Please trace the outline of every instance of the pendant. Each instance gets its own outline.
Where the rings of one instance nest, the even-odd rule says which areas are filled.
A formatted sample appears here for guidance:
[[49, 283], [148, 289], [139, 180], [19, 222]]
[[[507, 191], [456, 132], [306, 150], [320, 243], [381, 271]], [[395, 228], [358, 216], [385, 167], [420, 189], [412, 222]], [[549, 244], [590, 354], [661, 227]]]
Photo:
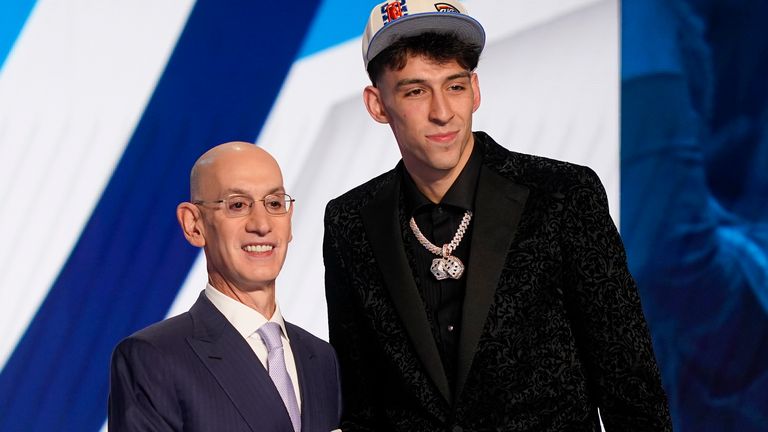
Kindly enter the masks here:
[[462, 275], [464, 271], [464, 266], [460, 259], [450, 255], [445, 257], [435, 258], [432, 263], [430, 270], [437, 280], [443, 280], [448, 278], [459, 279]]

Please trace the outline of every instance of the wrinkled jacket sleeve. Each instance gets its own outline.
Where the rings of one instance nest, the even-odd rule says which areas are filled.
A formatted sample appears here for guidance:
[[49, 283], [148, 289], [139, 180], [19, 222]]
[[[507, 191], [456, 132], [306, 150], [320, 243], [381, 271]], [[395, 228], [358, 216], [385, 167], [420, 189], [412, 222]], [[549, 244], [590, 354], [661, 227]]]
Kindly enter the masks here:
[[581, 354], [586, 362], [591, 391], [596, 399], [606, 431], [671, 431], [671, 423], [666, 395], [662, 387], [659, 373], [636, 285], [628, 270], [623, 244], [609, 214], [606, 194], [596, 174], [587, 167], [579, 173], [579, 181], [565, 197], [566, 212], [563, 243], [566, 259], [565, 273], [571, 280], [564, 285], [570, 287], [565, 294], [571, 319]]
[[339, 211], [331, 200], [326, 209], [323, 253], [325, 268], [325, 285], [328, 310], [330, 342], [334, 347], [338, 355], [341, 373], [343, 407], [342, 418], [342, 429], [346, 432], [375, 430], [383, 423], [377, 420], [373, 402], [375, 387], [369, 380], [370, 372], [363, 359], [368, 358], [364, 352], [366, 344], [365, 331], [366, 325], [361, 318], [362, 312], [359, 300], [353, 291], [352, 276], [346, 267], [340, 250], [347, 246], [340, 223]]
[[110, 378], [110, 389], [108, 413], [108, 428], [110, 432], [155, 431], [159, 432], [181, 430], [180, 414], [173, 393], [172, 379], [159, 351], [149, 343], [140, 339], [128, 338], [118, 345], [112, 355]]

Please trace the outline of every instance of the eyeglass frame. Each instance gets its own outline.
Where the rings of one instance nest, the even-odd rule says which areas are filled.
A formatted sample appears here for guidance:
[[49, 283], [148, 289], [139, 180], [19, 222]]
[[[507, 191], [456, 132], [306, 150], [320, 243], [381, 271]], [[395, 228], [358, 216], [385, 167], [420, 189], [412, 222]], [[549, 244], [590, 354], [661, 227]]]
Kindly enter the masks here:
[[[231, 215], [228, 205], [223, 206], [224, 214], [230, 218], [237, 218], [249, 216], [253, 213], [253, 209], [256, 202], [262, 202], [266, 212], [271, 216], [282, 216], [288, 214], [293, 209], [293, 204], [296, 200], [286, 193], [271, 193], [266, 195], [261, 199], [255, 199], [248, 195], [244, 194], [231, 194], [219, 200], [213, 200], [209, 201], [203, 200], [197, 200], [191, 201], [192, 204], [202, 206], [213, 204], [225, 204], [231, 199], [241, 197], [253, 201], [248, 207], [250, 209], [247, 213], [240, 215]], [[282, 201], [285, 209], [285, 211], [280, 213], [275, 213], [267, 207], [267, 197], [282, 197], [282, 200], [278, 199], [278, 201]], [[223, 207], [217, 207], [217, 209], [221, 209]]]

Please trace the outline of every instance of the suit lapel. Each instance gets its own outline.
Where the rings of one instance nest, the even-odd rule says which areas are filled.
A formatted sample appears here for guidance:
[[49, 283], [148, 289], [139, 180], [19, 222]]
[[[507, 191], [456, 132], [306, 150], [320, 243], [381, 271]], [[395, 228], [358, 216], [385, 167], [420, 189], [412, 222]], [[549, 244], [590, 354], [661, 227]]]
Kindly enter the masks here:
[[279, 424], [287, 424], [286, 432], [292, 430], [290, 419], [278, 392], [258, 358], [245, 340], [205, 296], [204, 291], [190, 310], [195, 325], [195, 334], [186, 340], [199, 358], [212, 374], [245, 421], [253, 431], [263, 430], [264, 418], [275, 418], [276, 413], [285, 412], [285, 421]]
[[301, 418], [302, 430], [307, 430], [313, 424], [315, 415], [315, 406], [314, 402], [318, 395], [312, 393], [312, 389], [319, 387], [314, 381], [320, 376], [316, 375], [321, 371], [316, 371], [314, 367], [315, 354], [303, 341], [300, 334], [294, 331], [289, 323], [285, 323], [297, 371], [297, 376], [299, 383], [299, 388], [301, 399]]
[[528, 194], [528, 189], [500, 176], [484, 163], [480, 171], [475, 202], [474, 226], [472, 236], [465, 298], [462, 313], [462, 324], [459, 345], [457, 379], [455, 393], [457, 398], [466, 381], [501, 273], [510, 246], [520, 220]]
[[369, 204], [361, 209], [362, 220], [374, 255], [382, 273], [389, 292], [417, 354], [428, 374], [446, 400], [451, 402], [451, 393], [436, 344], [427, 319], [424, 305], [419, 294], [405, 253], [398, 213], [400, 179], [399, 175], [395, 175], [395, 180], [384, 186]]

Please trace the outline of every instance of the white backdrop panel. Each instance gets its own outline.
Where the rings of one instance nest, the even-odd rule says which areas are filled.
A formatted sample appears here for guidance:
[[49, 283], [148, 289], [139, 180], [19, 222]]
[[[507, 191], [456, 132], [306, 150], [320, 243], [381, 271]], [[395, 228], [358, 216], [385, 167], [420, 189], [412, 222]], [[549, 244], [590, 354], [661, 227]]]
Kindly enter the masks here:
[[194, 0], [71, 1], [39, 0], [4, 65], [0, 77], [0, 203], [0, 226], [8, 228], [0, 252], [0, 287], [3, 300], [0, 304], [0, 370], [46, 295], [71, 251], [110, 177], [152, 92], [191, 10]]

